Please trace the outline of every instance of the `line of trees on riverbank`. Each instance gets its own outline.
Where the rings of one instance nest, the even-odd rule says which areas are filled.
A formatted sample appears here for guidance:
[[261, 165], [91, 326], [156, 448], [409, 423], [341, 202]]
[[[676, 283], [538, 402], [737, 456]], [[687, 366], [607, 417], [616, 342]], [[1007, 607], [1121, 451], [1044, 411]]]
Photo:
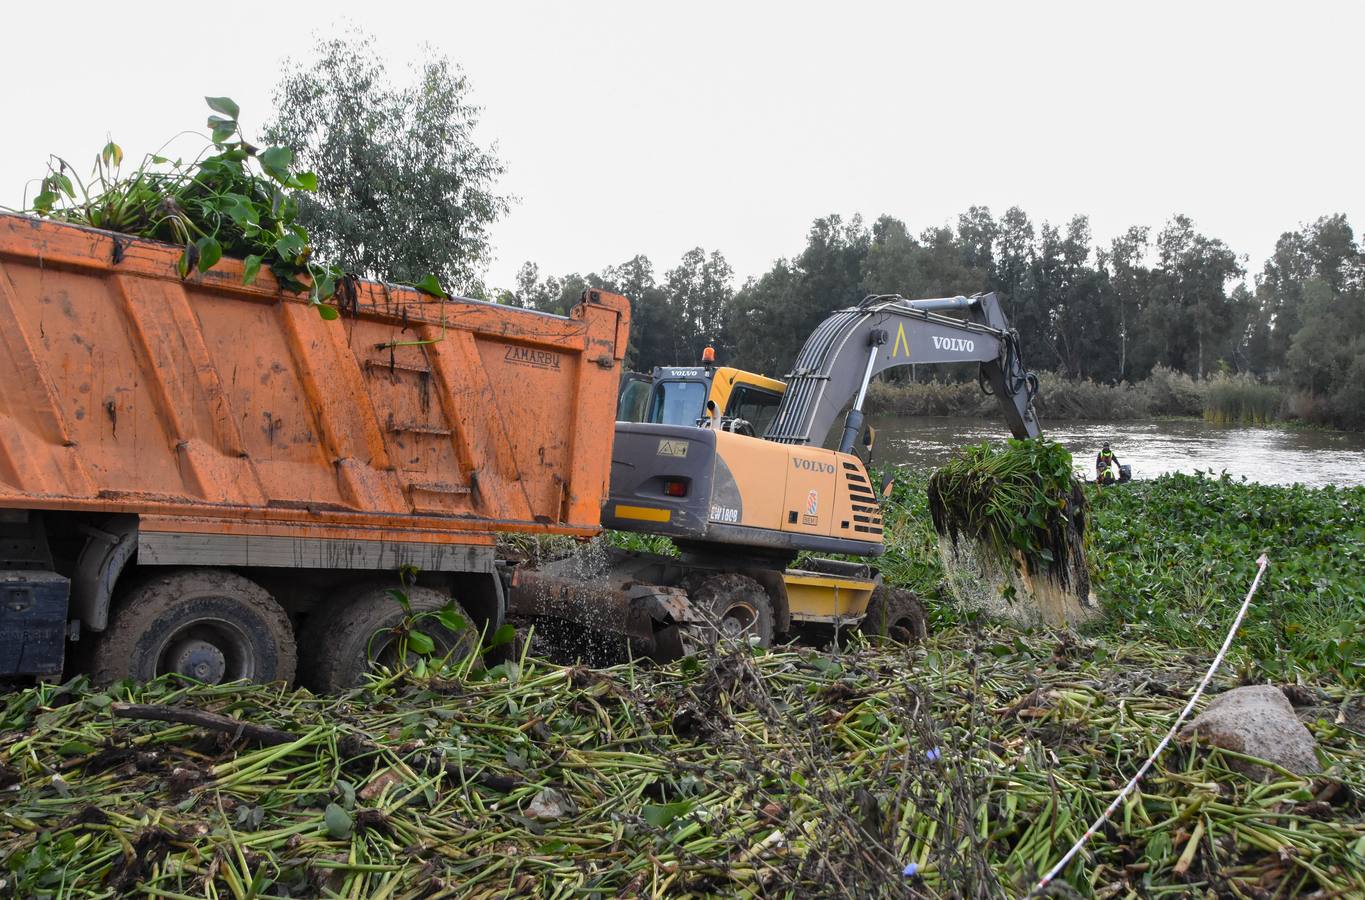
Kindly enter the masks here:
[[[565, 312], [587, 286], [615, 291], [630, 297], [635, 308], [629, 363], [638, 370], [695, 360], [708, 342], [717, 346], [722, 360], [781, 376], [812, 329], [830, 312], [875, 293], [899, 293], [913, 298], [999, 291], [1032, 365], [1068, 379], [1115, 384], [1143, 382], [1156, 370], [1187, 374], [1198, 381], [1231, 374], [1218, 396], [1255, 393], [1261, 407], [1273, 396], [1277, 418], [1295, 418], [1349, 428], [1365, 428], [1365, 254], [1344, 214], [1326, 216], [1280, 236], [1272, 256], [1255, 271], [1221, 240], [1201, 233], [1187, 216], [1175, 215], [1158, 230], [1136, 225], [1104, 245], [1094, 241], [1087, 217], [1078, 215], [1062, 226], [1035, 224], [1021, 208], [1011, 208], [998, 218], [976, 205], [960, 215], [955, 227], [934, 227], [913, 235], [905, 222], [885, 214], [872, 223], [830, 215], [813, 222], [803, 250], [735, 289], [733, 271], [720, 252], [694, 249], [661, 275], [644, 255], [585, 275], [544, 276], [533, 262], [522, 266], [514, 289], [499, 293], [500, 303]], [[1257, 392], [1250, 385], [1267, 383], [1276, 389]]]
[[[298, 163], [319, 173], [317, 194], [299, 197], [299, 219], [316, 242], [319, 257], [367, 277], [413, 282], [432, 272], [449, 288], [519, 306], [564, 313], [587, 287], [616, 290], [635, 304], [628, 364], [638, 370], [696, 360], [706, 344], [715, 344], [722, 360], [781, 376], [806, 337], [828, 313], [875, 293], [898, 293], [912, 298], [999, 291], [1033, 368], [1055, 372], [1068, 384], [1135, 385], [1162, 371], [1190, 375], [1217, 409], [1275, 406], [1275, 415], [1365, 429], [1365, 254], [1344, 214], [1326, 216], [1281, 235], [1271, 257], [1256, 267], [1181, 214], [1156, 229], [1135, 225], [1107, 243], [1096, 243], [1085, 215], [1059, 225], [1036, 223], [1017, 206], [996, 217], [983, 205], [966, 209], [954, 224], [913, 233], [904, 221], [885, 214], [870, 224], [832, 214], [814, 221], [802, 249], [736, 288], [734, 272], [721, 252], [693, 249], [664, 271], [643, 255], [587, 274], [549, 275], [528, 261], [509, 290], [489, 291], [480, 280], [492, 252], [489, 229], [510, 207], [495, 185], [504, 168], [495, 151], [473, 141], [478, 112], [457, 64], [431, 55], [396, 82], [362, 31], [320, 39], [303, 61], [289, 65], [275, 93], [276, 117], [265, 131], [270, 139], [293, 147]], [[942, 375], [955, 382], [971, 372], [888, 373], [898, 381]], [[1067, 402], [1074, 407], [1083, 399], [1120, 396], [1074, 387]]]

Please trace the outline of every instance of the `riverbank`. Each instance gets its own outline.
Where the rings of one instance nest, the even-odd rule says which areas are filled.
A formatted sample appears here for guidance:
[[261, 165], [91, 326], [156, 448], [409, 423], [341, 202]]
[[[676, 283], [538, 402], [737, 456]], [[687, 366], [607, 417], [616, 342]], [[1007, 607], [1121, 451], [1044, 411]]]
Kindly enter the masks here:
[[[1086, 485], [1090, 519], [1087, 549], [1094, 591], [1107, 615], [1089, 633], [1164, 645], [1173, 653], [1209, 654], [1221, 643], [1262, 551], [1272, 563], [1265, 585], [1241, 629], [1229, 663], [1252, 680], [1292, 681], [1301, 677], [1365, 686], [1365, 513], [1365, 487], [1342, 488], [1263, 485], [1223, 476], [1175, 474], [1108, 488]], [[969, 618], [941, 588], [943, 573], [925, 498], [926, 475], [899, 472], [885, 515], [888, 548], [879, 563], [887, 579], [922, 593], [937, 625], [961, 625]]]
[[[1287, 394], [1276, 385], [1263, 383], [1249, 377], [1222, 374], [1201, 380], [1158, 367], [1147, 379], [1136, 383], [1103, 384], [1087, 380], [1066, 379], [1053, 373], [1041, 373], [1037, 404], [1045, 420], [1126, 421], [1172, 417], [1199, 418], [1217, 425], [1300, 424], [1326, 428], [1327, 421], [1318, 405], [1301, 396]], [[998, 416], [997, 401], [983, 394], [975, 382], [948, 383], [934, 381], [921, 383], [877, 382], [870, 386], [866, 403], [868, 415], [915, 416]]]

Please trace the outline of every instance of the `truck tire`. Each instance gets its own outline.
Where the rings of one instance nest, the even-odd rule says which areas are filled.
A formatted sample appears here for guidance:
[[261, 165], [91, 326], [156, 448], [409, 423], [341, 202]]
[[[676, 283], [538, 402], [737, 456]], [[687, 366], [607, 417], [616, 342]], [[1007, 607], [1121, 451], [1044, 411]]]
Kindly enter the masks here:
[[286, 613], [263, 588], [246, 578], [226, 570], [192, 569], [159, 574], [136, 586], [113, 608], [107, 629], [96, 637], [90, 657], [92, 677], [98, 685], [127, 678], [146, 682], [160, 675], [174, 673], [212, 683], [245, 679], [260, 682], [293, 682], [298, 654], [293, 631]]
[[[305, 680], [313, 690], [322, 693], [340, 692], [360, 685], [374, 662], [391, 667], [396, 661], [395, 630], [402, 624], [406, 614], [384, 585], [362, 587], [337, 608], [314, 611], [303, 633]], [[455, 612], [470, 624], [458, 634], [437, 623], [434, 616], [423, 618], [417, 628], [433, 640], [436, 646], [432, 656], [437, 658], [448, 655], [456, 661], [473, 653], [476, 639], [474, 622], [459, 604], [443, 593], [428, 587], [415, 586], [406, 589], [412, 614], [433, 613], [453, 603]]]
[[927, 638], [927, 619], [918, 597], [911, 591], [902, 589], [882, 587], [875, 588], [860, 628], [867, 637], [887, 639], [904, 644], [915, 644]]
[[736, 640], [757, 637], [759, 645], [766, 648], [772, 645], [775, 629], [775, 619], [771, 601], [766, 591], [759, 582], [748, 576], [727, 573], [711, 575], [697, 580], [694, 587], [688, 588], [688, 599], [707, 620], [715, 625], [715, 629], [706, 629], [707, 643], [713, 637], [724, 640]]

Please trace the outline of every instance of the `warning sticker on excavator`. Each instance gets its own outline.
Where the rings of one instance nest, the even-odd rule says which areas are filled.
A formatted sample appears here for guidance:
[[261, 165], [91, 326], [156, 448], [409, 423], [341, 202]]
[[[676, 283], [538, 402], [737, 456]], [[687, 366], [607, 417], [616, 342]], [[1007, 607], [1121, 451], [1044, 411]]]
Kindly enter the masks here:
[[682, 458], [686, 458], [688, 451], [688, 441], [684, 440], [660, 439], [656, 455]]
[[808, 525], [818, 525], [818, 520], [819, 498], [817, 490], [813, 489], [808, 492], [805, 513], [802, 517], [803, 524]]

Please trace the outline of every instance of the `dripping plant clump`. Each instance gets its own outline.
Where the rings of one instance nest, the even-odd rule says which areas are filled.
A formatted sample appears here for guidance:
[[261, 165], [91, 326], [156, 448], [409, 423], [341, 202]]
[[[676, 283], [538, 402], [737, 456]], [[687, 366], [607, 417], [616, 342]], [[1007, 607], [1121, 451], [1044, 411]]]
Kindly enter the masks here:
[[994, 447], [987, 443], [964, 447], [929, 479], [927, 489], [929, 510], [936, 533], [948, 537], [955, 549], [962, 537], [975, 542], [992, 559], [1008, 566], [1018, 559], [1030, 574], [1043, 570], [1066, 586], [1070, 578], [1068, 560], [1083, 562], [1082, 545], [1085, 528], [1085, 496], [1074, 476], [1071, 454], [1061, 444], [1040, 438], [1024, 440], [1010, 439], [1006, 445]]

